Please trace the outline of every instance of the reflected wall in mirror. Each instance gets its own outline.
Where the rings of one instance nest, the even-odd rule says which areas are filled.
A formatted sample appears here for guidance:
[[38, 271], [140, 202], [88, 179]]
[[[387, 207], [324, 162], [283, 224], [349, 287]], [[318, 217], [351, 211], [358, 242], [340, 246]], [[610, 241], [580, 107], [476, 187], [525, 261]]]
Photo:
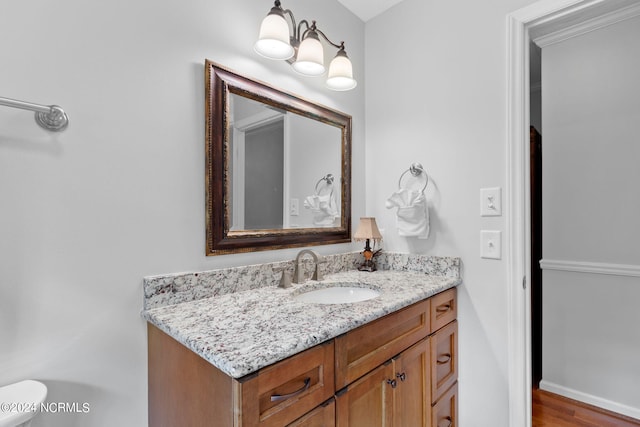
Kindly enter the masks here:
[[205, 65], [206, 83], [206, 125], [207, 255], [241, 252], [346, 242], [350, 241], [351, 117], [347, 115], [274, 88], [264, 83], [245, 77], [207, 60]]

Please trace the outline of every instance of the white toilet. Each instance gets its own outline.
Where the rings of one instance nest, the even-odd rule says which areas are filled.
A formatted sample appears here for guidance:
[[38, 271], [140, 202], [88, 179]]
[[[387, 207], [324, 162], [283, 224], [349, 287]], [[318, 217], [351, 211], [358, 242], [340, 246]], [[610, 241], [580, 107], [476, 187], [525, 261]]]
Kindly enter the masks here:
[[32, 420], [38, 412], [47, 395], [47, 388], [43, 383], [32, 380], [25, 380], [5, 386], [0, 387], [0, 405], [3, 405], [0, 409], [0, 427], [29, 427]]

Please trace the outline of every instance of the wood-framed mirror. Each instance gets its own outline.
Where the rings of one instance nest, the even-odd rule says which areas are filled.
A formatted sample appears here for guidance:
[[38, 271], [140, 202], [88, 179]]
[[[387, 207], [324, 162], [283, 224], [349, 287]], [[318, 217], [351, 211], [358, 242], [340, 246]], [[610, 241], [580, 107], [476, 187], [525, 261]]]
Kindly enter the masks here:
[[207, 59], [205, 63], [206, 213], [206, 255], [213, 255], [349, 242], [351, 237], [351, 116], [307, 100], [234, 72]]

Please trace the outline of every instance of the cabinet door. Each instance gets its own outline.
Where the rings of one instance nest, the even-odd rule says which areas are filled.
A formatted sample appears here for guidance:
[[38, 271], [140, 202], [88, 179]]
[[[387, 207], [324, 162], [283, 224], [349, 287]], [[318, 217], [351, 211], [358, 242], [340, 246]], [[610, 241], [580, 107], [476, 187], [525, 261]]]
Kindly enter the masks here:
[[288, 425], [287, 427], [335, 427], [335, 399], [331, 399], [294, 422]]
[[428, 427], [431, 422], [431, 406], [430, 367], [429, 361], [430, 357], [429, 338], [426, 338], [403, 352], [394, 359], [394, 367], [397, 384], [394, 399], [394, 426]]
[[338, 393], [336, 399], [337, 404], [336, 411], [336, 427], [392, 427], [393, 392], [392, 383], [394, 375], [392, 362], [377, 368]]
[[434, 403], [439, 399], [441, 395], [453, 385], [457, 380], [457, 321], [453, 321], [441, 329], [431, 336], [431, 382], [432, 386], [431, 393], [431, 397]]

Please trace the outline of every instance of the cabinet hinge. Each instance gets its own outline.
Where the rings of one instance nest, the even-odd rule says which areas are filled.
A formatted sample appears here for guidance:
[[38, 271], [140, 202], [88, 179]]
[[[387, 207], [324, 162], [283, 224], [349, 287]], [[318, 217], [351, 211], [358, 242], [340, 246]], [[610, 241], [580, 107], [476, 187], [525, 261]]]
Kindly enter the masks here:
[[526, 276], [524, 276], [523, 279], [522, 283], [523, 289], [526, 289]]

